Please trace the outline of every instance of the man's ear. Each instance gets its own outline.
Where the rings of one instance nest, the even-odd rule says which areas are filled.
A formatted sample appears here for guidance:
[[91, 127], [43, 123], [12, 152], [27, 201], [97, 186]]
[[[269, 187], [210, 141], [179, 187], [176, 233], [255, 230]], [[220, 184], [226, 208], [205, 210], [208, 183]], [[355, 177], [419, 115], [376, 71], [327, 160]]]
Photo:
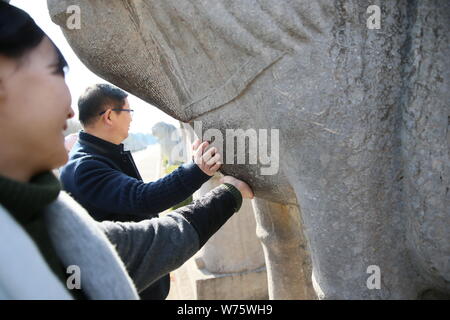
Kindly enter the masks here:
[[112, 116], [113, 118], [112, 110], [110, 109], [108, 109], [102, 116], [101, 120], [108, 126], [112, 126], [113, 124]]

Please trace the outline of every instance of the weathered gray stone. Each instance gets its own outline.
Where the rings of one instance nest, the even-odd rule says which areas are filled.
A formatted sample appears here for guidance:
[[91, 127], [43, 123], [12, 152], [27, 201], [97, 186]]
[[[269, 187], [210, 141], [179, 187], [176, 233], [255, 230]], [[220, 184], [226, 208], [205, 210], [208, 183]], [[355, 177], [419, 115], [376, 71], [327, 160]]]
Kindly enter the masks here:
[[[220, 229], [196, 255], [196, 259], [197, 263], [201, 269], [206, 268], [209, 272], [218, 274], [225, 273], [239, 273], [259, 269], [265, 265], [263, 251], [256, 235], [256, 227], [251, 200], [244, 199], [241, 209]], [[219, 177], [213, 177], [210, 181], [206, 182], [194, 195], [194, 200], [205, 194], [215, 187], [219, 185]]]
[[[255, 233], [256, 227], [252, 205], [250, 200], [244, 199], [241, 209], [230, 218], [227, 222], [199, 251], [193, 258], [195, 262], [196, 270], [191, 266], [189, 276], [194, 283], [194, 293], [197, 299], [268, 299], [268, 285], [263, 250]], [[207, 182], [194, 194], [194, 198], [198, 198], [220, 184], [217, 176]]]
[[[168, 298], [189, 299], [259, 299], [268, 299], [267, 278], [263, 251], [255, 232], [256, 228], [255, 218], [251, 201], [244, 198], [241, 208], [208, 241], [189, 261], [173, 272], [174, 284]], [[192, 159], [193, 151], [191, 147], [193, 140], [198, 139], [190, 126], [182, 123], [183, 130], [182, 140], [185, 144], [184, 163]], [[193, 194], [194, 200], [199, 198], [220, 184], [220, 174], [216, 173], [212, 178], [202, 185], [200, 189]]]
[[[249, 182], [257, 197], [288, 206], [298, 206], [303, 227], [294, 238], [299, 244], [305, 235], [307, 248], [293, 252], [283, 237], [283, 229], [271, 230], [269, 225], [258, 226], [279, 242], [273, 247], [298, 259], [306, 252], [310, 254], [316, 292], [322, 298], [357, 298], [368, 299], [423, 298], [450, 294], [450, 195], [449, 126], [450, 76], [449, 59], [450, 3], [446, 1], [364, 1], [360, 0], [310, 1], [305, 0], [225, 1], [215, 0], [79, 1], [62, 1], [48, 0], [51, 17], [60, 25], [76, 53], [90, 69], [111, 82], [151, 103], [181, 121], [202, 120], [204, 129], [217, 128], [224, 133], [227, 128], [280, 129], [280, 171], [275, 175], [260, 175], [261, 165], [225, 165], [221, 171]], [[69, 30], [66, 26], [66, 7], [75, 3], [81, 7], [81, 30]], [[367, 7], [377, 3], [381, 8], [381, 29], [367, 29]], [[381, 289], [369, 289], [366, 284], [370, 264], [381, 269]], [[289, 267], [289, 257], [267, 269], [269, 277], [284, 272], [279, 268]], [[300, 297], [294, 287], [290, 297]], [[273, 287], [271, 297], [277, 298], [277, 289]], [[261, 220], [267, 219], [265, 211], [261, 211]]]
[[268, 279], [269, 298], [274, 299], [315, 299], [316, 295], [313, 289], [311, 275], [311, 263], [303, 230], [299, 210], [297, 205], [285, 205], [261, 199], [255, 198], [253, 202], [258, 228], [257, 229], [257, 235], [261, 241], [264, 250], [266, 262], [266, 269], [272, 271], [268, 273]]

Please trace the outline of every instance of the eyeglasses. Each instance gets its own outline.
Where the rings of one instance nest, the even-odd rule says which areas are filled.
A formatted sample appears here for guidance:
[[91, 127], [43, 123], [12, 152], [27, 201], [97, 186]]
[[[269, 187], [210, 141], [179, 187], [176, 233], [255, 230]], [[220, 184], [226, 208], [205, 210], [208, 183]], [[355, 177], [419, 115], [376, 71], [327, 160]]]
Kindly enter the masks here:
[[[110, 109], [110, 110], [117, 111], [123, 111], [130, 112], [131, 117], [132, 116], [134, 112], [134, 110], [132, 109], [115, 108], [114, 108]], [[103, 115], [101, 114], [107, 113], [105, 112], [109, 110], [108, 108], [107, 110], [105, 110], [99, 113], [98, 115]]]

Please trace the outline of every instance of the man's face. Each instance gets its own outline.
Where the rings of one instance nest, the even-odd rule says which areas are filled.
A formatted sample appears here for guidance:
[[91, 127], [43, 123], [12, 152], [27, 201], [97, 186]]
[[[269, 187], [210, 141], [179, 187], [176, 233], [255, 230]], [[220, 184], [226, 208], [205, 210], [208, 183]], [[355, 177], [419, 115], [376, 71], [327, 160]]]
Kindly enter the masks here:
[[123, 109], [124, 111], [113, 111], [112, 113], [114, 117], [114, 124], [115, 131], [117, 134], [118, 139], [121, 141], [125, 140], [128, 136], [129, 128], [130, 130], [130, 125], [132, 120], [132, 116], [131, 112], [125, 110], [129, 110], [131, 109], [129, 104], [128, 99], [125, 98], [125, 104], [119, 109]]

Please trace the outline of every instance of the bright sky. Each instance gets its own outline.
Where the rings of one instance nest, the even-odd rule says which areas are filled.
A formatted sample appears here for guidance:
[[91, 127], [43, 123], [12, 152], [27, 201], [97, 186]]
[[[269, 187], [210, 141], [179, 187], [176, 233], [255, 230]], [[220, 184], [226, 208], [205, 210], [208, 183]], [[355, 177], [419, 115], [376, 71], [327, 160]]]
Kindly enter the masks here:
[[[78, 58], [71, 48], [59, 27], [51, 21], [48, 11], [46, 0], [13, 0], [9, 3], [26, 11], [53, 41], [61, 51], [69, 65], [69, 71], [66, 75], [66, 80], [72, 96], [72, 107], [76, 114], [75, 118], [77, 118], [77, 101], [80, 94], [84, 91], [87, 86], [97, 83], [103, 83], [108, 82], [90, 71]], [[167, 122], [179, 127], [178, 121], [164, 113], [155, 107], [130, 94], [128, 98], [130, 105], [135, 111], [130, 130], [132, 132], [136, 132], [151, 133], [151, 129], [154, 124], [160, 121]]]

